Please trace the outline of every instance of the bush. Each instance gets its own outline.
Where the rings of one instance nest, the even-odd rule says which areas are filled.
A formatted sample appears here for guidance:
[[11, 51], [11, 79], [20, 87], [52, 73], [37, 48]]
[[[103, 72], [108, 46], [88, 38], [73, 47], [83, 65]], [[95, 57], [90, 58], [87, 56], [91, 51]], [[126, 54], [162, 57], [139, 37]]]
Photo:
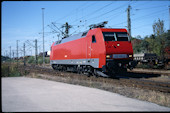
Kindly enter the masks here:
[[43, 62], [43, 58], [38, 58], [38, 64], [42, 64]]
[[45, 57], [45, 62], [46, 64], [50, 63], [50, 60], [48, 56], [46, 59]]
[[[39, 65], [43, 64], [43, 59], [44, 58], [40, 57], [38, 59], [38, 64], [41, 64]], [[45, 57], [45, 62], [46, 64], [50, 63], [50, 61], [49, 57]]]
[[[36, 57], [32, 56], [28, 58], [26, 62], [30, 64], [35, 64], [35, 58]], [[38, 60], [38, 64], [41, 64], [39, 65], [43, 64], [43, 57], [39, 57], [37, 58]], [[49, 57], [45, 57], [45, 62], [46, 64], [50, 63], [50, 61]]]
[[32, 56], [28, 58], [28, 63], [31, 64], [29, 63], [34, 63], [35, 62], [35, 58]]
[[7, 77], [9, 75], [9, 71], [7, 70], [9, 70], [8, 65], [5, 65], [1, 64], [1, 77]]
[[10, 66], [6, 64], [1, 64], [1, 77], [12, 77], [21, 76], [21, 74], [18, 70], [16, 66], [17, 65], [10, 65]]

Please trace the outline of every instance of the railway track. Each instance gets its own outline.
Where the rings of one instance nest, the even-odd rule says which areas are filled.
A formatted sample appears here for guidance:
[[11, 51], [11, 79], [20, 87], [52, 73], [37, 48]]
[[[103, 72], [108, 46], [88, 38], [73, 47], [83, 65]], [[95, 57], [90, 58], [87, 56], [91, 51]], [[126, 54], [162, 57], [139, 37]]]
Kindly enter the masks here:
[[[128, 77], [126, 76], [120, 75], [115, 78], [111, 78], [97, 77], [99, 78], [94, 77], [80, 76], [76, 73], [64, 72], [56, 71], [49, 67], [42, 67], [35, 65], [27, 65], [26, 67], [22, 66], [20, 66], [20, 68], [22, 71], [25, 70], [29, 72], [45, 74], [65, 77], [69, 77], [75, 79], [75, 78], [77, 79], [90, 80], [94, 82], [100, 82], [112, 84], [125, 85], [131, 87], [136, 87], [138, 88], [151, 90], [158, 91], [166, 93], [170, 93], [170, 83], [158, 82], [153, 81], [149, 80], [142, 80], [139, 78]], [[135, 74], [137, 77], [138, 75], [138, 73], [134, 72], [136, 73], [132, 73]]]
[[131, 78], [125, 79], [127, 78], [120, 78], [120, 80], [124, 82], [126, 84], [130, 86], [138, 87], [139, 88], [152, 90], [157, 91], [168, 93], [170, 93], [170, 83], [158, 82], [153, 81], [149, 80], [144, 80]]
[[128, 70], [128, 72], [141, 73], [155, 74], [161, 74], [165, 75], [170, 76], [170, 70], [160, 70], [150, 69], [146, 69], [136, 68], [132, 70]]

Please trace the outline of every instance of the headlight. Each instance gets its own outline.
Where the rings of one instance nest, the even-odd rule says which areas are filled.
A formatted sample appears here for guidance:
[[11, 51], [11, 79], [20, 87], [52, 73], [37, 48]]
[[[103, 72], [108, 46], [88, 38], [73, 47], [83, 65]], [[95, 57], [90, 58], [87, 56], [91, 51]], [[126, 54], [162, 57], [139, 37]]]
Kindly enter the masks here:
[[129, 55], [130, 58], [134, 56], [133, 55]]
[[111, 55], [106, 55], [106, 58], [111, 58]]

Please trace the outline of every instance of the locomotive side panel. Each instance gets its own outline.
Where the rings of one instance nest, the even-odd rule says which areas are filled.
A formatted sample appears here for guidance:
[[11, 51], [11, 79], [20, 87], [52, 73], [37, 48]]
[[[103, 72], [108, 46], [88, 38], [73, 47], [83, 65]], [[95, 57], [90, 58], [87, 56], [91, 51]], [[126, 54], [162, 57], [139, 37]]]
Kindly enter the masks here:
[[91, 49], [92, 51], [90, 40], [91, 42], [91, 36], [89, 35], [86, 37], [75, 40], [60, 44], [56, 45], [54, 44], [52, 47], [52, 53], [53, 57], [51, 57], [50, 62], [52, 64], [57, 64], [74, 65], [90, 65], [95, 68], [98, 68], [99, 66], [99, 58], [97, 57], [91, 57], [92, 52]]
[[51, 57], [51, 60], [64, 60], [79, 59], [85, 59], [86, 57], [86, 44], [82, 42], [85, 42], [86, 39], [85, 38], [81, 38], [76, 40], [75, 40], [61, 44], [55, 45], [52, 46], [52, 53], [53, 57]]

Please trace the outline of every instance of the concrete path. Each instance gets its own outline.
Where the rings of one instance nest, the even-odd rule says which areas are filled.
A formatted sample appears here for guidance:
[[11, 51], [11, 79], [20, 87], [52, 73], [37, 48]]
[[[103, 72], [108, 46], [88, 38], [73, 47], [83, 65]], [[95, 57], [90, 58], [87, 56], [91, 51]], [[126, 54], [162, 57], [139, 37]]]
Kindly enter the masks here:
[[9, 78], [1, 78], [2, 86], [2, 112], [18, 112], [23, 111], [21, 112], [44, 111], [170, 111], [170, 108], [157, 105], [157, 104], [150, 103], [145, 101], [141, 101], [134, 99], [125, 97], [118, 94], [105, 91], [93, 88], [83, 87], [81, 86], [68, 84], [57, 82], [46, 80], [32, 78], [22, 77], [11, 77]]

